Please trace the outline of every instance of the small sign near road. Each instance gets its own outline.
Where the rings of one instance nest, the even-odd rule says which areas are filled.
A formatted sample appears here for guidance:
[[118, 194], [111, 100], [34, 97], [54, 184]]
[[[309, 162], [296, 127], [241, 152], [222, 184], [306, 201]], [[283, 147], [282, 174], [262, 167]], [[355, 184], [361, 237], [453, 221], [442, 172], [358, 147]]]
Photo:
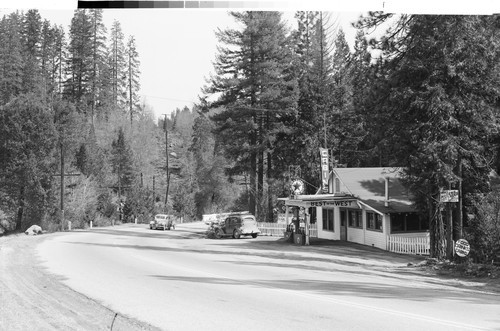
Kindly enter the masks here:
[[463, 257], [467, 256], [468, 255], [470, 250], [470, 246], [467, 240], [463, 239], [460, 239], [456, 242], [455, 247], [455, 251], [458, 256]]
[[459, 197], [458, 190], [442, 190], [440, 194], [440, 201], [443, 202], [459, 202]]

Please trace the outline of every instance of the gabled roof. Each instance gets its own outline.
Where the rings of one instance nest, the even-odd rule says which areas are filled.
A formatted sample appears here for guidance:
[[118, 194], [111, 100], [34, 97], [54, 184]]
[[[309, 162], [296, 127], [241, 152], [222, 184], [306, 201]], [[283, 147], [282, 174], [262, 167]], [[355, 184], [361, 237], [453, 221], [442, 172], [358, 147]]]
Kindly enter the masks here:
[[[400, 168], [381, 168], [333, 168], [332, 175], [341, 181], [340, 191], [356, 196], [361, 201], [367, 205], [383, 213], [414, 212], [415, 210], [410, 200], [410, 195], [408, 191], [402, 184], [400, 180]], [[389, 178], [389, 204], [385, 207], [385, 178]]]

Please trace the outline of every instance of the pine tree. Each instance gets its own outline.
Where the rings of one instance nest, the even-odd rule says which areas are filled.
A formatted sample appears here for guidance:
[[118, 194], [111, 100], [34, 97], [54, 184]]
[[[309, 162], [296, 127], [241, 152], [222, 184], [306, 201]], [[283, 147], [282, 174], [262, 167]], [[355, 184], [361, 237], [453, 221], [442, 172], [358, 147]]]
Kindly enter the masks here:
[[22, 88], [23, 66], [24, 61], [21, 37], [22, 22], [21, 15], [17, 12], [11, 14], [7, 17], [3, 17], [0, 23], [0, 94], [2, 104], [5, 104], [20, 93]]
[[27, 11], [23, 18], [22, 38], [24, 46], [23, 88], [21, 92], [26, 93], [34, 91], [40, 88], [41, 78], [40, 72], [41, 58], [41, 44], [40, 46], [42, 24], [40, 15], [38, 11], [32, 9]]
[[53, 30], [54, 36], [54, 51], [52, 55], [52, 61], [53, 65], [52, 72], [52, 76], [54, 79], [55, 91], [58, 96], [62, 97], [63, 93], [64, 81], [64, 66], [67, 59], [67, 47], [64, 30], [61, 26], [55, 26]]
[[279, 158], [281, 150], [276, 148], [277, 136], [281, 134], [283, 139], [287, 137], [285, 123], [295, 116], [297, 87], [290, 60], [292, 56], [286, 29], [278, 12], [242, 12], [230, 14], [243, 26], [242, 31], [235, 30], [219, 31], [216, 36], [223, 45], [219, 47], [219, 55], [215, 64], [216, 76], [211, 79], [207, 93], [222, 93], [218, 101], [213, 103], [212, 107], [227, 106], [225, 110], [213, 117], [218, 124], [217, 131], [227, 156], [236, 161], [232, 171], [241, 173], [248, 172], [250, 176], [250, 198], [249, 209], [261, 219], [265, 217], [263, 210], [255, 208], [263, 203], [265, 178], [270, 179], [281, 170], [274, 168], [274, 160]]
[[54, 150], [56, 146], [56, 132], [53, 122], [53, 116], [48, 106], [44, 102], [42, 98], [33, 94], [22, 95], [14, 98], [6, 105], [1, 108], [0, 115], [0, 149], [0, 194], [7, 196], [6, 202], [2, 200], [2, 204], [7, 203], [9, 209], [16, 212], [16, 230], [24, 230], [31, 225], [43, 220], [48, 211], [49, 205], [48, 197], [51, 186], [53, 169], [51, 168]]
[[317, 193], [320, 176], [319, 167], [319, 147], [331, 148], [334, 141], [332, 133], [335, 127], [333, 107], [334, 84], [333, 77], [333, 59], [331, 55], [333, 46], [330, 41], [334, 26], [327, 14], [320, 12], [298, 12], [296, 15], [298, 26], [295, 36], [297, 58], [295, 67], [297, 68], [300, 90], [298, 105], [298, 117], [294, 127], [295, 131], [293, 146], [302, 157], [298, 158], [292, 153], [285, 158], [286, 163], [300, 166], [302, 178], [306, 181], [306, 192], [312, 194]]
[[127, 43], [126, 52], [126, 65], [127, 69], [126, 71], [127, 79], [126, 77], [127, 89], [127, 103], [130, 116], [131, 127], [133, 121], [134, 113], [138, 113], [140, 109], [139, 104], [140, 100], [139, 93], [140, 86], [139, 81], [139, 77], [140, 73], [139, 66], [140, 64], [136, 47], [135, 39], [133, 36], [129, 36]]
[[[386, 74], [380, 78], [374, 97], [378, 106], [379, 117], [384, 120], [385, 126], [378, 128], [384, 131], [393, 156], [399, 165], [403, 166], [406, 182], [413, 194], [420, 210], [427, 211], [431, 230], [431, 254], [441, 259], [444, 255], [444, 236], [441, 210], [442, 206], [438, 203], [440, 189], [456, 188], [463, 181], [464, 193], [486, 190], [493, 154], [491, 143], [497, 132], [499, 87], [498, 62], [500, 54], [496, 37], [500, 28], [498, 18], [483, 16], [421, 16], [403, 15], [382, 40], [379, 46], [384, 52]], [[453, 226], [450, 222], [447, 226], [448, 258], [451, 253], [452, 232], [448, 230]], [[380, 14], [375, 14], [364, 22], [379, 22], [381, 18]]]
[[90, 98], [92, 127], [94, 127], [94, 119], [96, 112], [97, 104], [101, 90], [102, 82], [106, 64], [106, 28], [103, 22], [103, 9], [92, 9], [90, 12], [91, 35], [92, 55], [92, 67], [90, 76], [91, 86]]
[[126, 71], [127, 65], [125, 57], [125, 53], [124, 36], [119, 21], [115, 20], [112, 25], [110, 35], [110, 45], [108, 46], [109, 54], [109, 59], [108, 59], [110, 74], [111, 96], [112, 104], [115, 109], [120, 109], [125, 103], [126, 88], [127, 84], [125, 77], [126, 77]]
[[68, 78], [65, 84], [65, 92], [66, 97], [77, 105], [77, 110], [82, 113], [88, 114], [89, 96], [92, 90], [91, 79], [93, 65], [92, 64], [93, 55], [92, 50], [92, 24], [91, 17], [86, 10], [77, 9], [72, 19], [70, 29], [70, 38], [68, 51], [69, 55], [67, 69], [67, 74]]
[[112, 141], [111, 160], [111, 164], [114, 172], [117, 176], [117, 181], [118, 195], [121, 196], [124, 188], [130, 187], [133, 182], [134, 177], [134, 173], [133, 160], [132, 152], [128, 143], [126, 142], [124, 133], [123, 128], [120, 127], [117, 135], [117, 139]]

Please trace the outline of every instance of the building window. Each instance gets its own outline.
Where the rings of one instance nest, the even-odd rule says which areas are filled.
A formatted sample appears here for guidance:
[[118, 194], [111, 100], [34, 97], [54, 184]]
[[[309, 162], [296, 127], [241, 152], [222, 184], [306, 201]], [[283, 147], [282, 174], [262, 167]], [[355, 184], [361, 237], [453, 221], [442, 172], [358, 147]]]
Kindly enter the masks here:
[[328, 231], [334, 231], [334, 210], [332, 209], [324, 209], [323, 207], [322, 212], [323, 220], [322, 218], [323, 226], [323, 230]]
[[349, 227], [358, 228], [362, 228], [363, 226], [362, 219], [362, 215], [361, 210], [349, 210], [348, 213], [348, 225]]
[[315, 224], [317, 220], [317, 208], [315, 207], [310, 207], [309, 210], [310, 220], [310, 224]]
[[391, 216], [391, 233], [404, 232], [420, 232], [429, 230], [429, 225], [427, 219], [422, 218], [416, 213], [391, 213], [390, 218]]
[[339, 178], [335, 178], [334, 180], [335, 186], [335, 191], [333, 192], [338, 193], [340, 192], [340, 182]]
[[375, 230], [382, 231], [382, 215], [379, 214], [374, 212], [367, 211], [366, 214], [367, 225], [367, 229], [371, 230]]

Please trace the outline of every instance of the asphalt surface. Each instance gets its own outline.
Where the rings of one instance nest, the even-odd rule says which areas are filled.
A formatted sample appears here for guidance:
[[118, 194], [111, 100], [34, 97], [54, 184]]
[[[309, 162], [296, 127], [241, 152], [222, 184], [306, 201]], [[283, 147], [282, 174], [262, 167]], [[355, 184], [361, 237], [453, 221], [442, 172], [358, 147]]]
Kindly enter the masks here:
[[444, 279], [406, 265], [410, 262], [417, 263], [424, 258], [395, 254], [356, 244], [317, 240], [311, 240], [311, 246], [297, 246], [275, 237], [212, 240], [204, 238], [205, 224], [184, 224], [171, 231], [152, 231], [145, 225], [127, 225], [30, 237], [22, 235], [0, 239], [0, 304], [0, 322], [0, 330], [152, 330], [156, 328], [164, 330], [274, 330], [278, 329], [295, 330], [447, 330], [500, 329], [500, 296], [482, 284], [456, 279]]

